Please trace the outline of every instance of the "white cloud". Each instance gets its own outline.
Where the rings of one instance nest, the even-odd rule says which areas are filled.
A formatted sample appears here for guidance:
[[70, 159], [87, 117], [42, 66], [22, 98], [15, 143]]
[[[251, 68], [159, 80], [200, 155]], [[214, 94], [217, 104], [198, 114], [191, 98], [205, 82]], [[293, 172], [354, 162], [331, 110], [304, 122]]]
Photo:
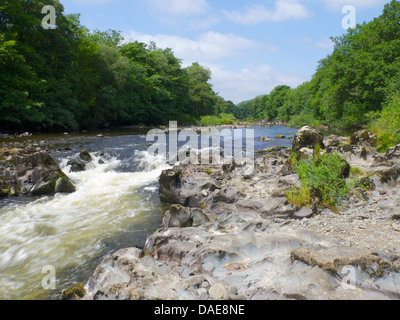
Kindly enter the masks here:
[[302, 38], [294, 38], [288, 39], [296, 45], [305, 48], [310, 48], [312, 49], [316, 47], [318, 48], [327, 49], [333, 49], [334, 45], [332, 41], [329, 37], [323, 38], [317, 41], [314, 40], [310, 37], [306, 37]]
[[187, 23], [187, 30], [192, 31], [194, 30], [209, 29], [213, 26], [214, 26], [220, 23], [220, 19], [218, 17], [214, 16], [210, 16], [205, 18], [199, 19], [190, 19]]
[[147, 0], [148, 5], [149, 5], [154, 9], [164, 14], [183, 16], [187, 16], [196, 15], [207, 13], [210, 7], [206, 0]]
[[253, 98], [258, 95], [269, 93], [276, 85], [285, 84], [295, 87], [306, 80], [305, 78], [296, 73], [289, 73], [281, 72], [267, 65], [251, 65], [244, 68], [237, 72], [227, 71], [215, 60], [234, 57], [242, 55], [247, 51], [262, 50], [276, 51], [278, 49], [267, 44], [259, 42], [232, 34], [223, 34], [215, 32], [205, 32], [196, 39], [192, 39], [171, 35], [150, 35], [131, 31], [130, 33], [124, 34], [125, 42], [137, 41], [147, 43], [154, 41], [161, 48], [171, 48], [174, 52], [175, 56], [183, 60], [183, 67], [190, 66], [193, 62], [198, 62], [212, 71], [212, 81], [215, 91], [228, 100], [231, 100], [236, 103]]
[[295, 20], [302, 19], [309, 17], [311, 13], [308, 9], [297, 0], [276, 0], [274, 10], [270, 10], [266, 8], [262, 5], [253, 5], [245, 7], [242, 12], [236, 11], [230, 12], [224, 11], [226, 17], [231, 20], [243, 24], [257, 24], [266, 21], [270, 21], [275, 22], [288, 20], [295, 19]]
[[334, 44], [330, 38], [327, 38], [323, 39], [315, 43], [316, 46], [320, 48], [326, 49], [330, 49], [334, 47]]
[[199, 62], [212, 70], [212, 81], [214, 86], [214, 90], [220, 94], [225, 99], [233, 101], [235, 103], [239, 103], [246, 100], [252, 99], [260, 95], [267, 94], [279, 85], [288, 85], [294, 88], [295, 87], [308, 80], [299, 74], [294, 72], [281, 72], [268, 65], [251, 65], [244, 68], [239, 72], [232, 72], [224, 70], [223, 66]]
[[149, 43], [153, 41], [161, 48], [171, 48], [174, 52], [175, 56], [184, 60], [185, 64], [188, 65], [196, 61], [201, 60], [212, 61], [221, 58], [234, 57], [243, 54], [244, 50], [254, 49], [260, 46], [256, 41], [231, 34], [223, 34], [210, 31], [201, 35], [195, 40], [178, 36], [170, 35], [154, 35], [144, 34], [132, 31], [130, 33], [124, 34], [125, 42], [139, 41], [140, 42]]
[[356, 9], [367, 8], [378, 7], [382, 6], [386, 3], [388, 3], [388, 0], [324, 0], [327, 6], [330, 10], [341, 10], [342, 7], [346, 5], [351, 5], [355, 7]]

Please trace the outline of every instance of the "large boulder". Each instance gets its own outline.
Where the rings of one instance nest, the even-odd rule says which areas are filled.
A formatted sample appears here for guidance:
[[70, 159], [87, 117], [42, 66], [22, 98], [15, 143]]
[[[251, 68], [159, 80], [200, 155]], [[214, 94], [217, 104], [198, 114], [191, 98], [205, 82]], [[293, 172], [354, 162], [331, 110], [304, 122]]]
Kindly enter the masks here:
[[214, 179], [210, 175], [205, 172], [201, 171], [199, 166], [193, 165], [189, 165], [178, 168], [175, 168], [163, 171], [159, 180], [159, 191], [161, 199], [165, 202], [168, 202], [174, 204], [178, 204], [189, 207], [200, 207], [209, 195], [218, 188]]
[[21, 195], [32, 195], [37, 196], [52, 195], [56, 193], [71, 193], [76, 191], [75, 187], [70, 180], [62, 171], [56, 162], [47, 151], [42, 150], [38, 148], [27, 147], [23, 148], [9, 148], [7, 147], [0, 150], [0, 196]]
[[324, 147], [323, 140], [324, 142], [324, 136], [317, 130], [308, 126], [305, 126], [300, 129], [295, 136], [293, 142], [293, 150], [299, 150], [303, 148], [314, 148], [319, 145], [319, 146]]
[[351, 136], [350, 141], [352, 145], [358, 145], [362, 146], [373, 147], [373, 148], [377, 146], [377, 141], [378, 137], [370, 132], [366, 130], [356, 132]]

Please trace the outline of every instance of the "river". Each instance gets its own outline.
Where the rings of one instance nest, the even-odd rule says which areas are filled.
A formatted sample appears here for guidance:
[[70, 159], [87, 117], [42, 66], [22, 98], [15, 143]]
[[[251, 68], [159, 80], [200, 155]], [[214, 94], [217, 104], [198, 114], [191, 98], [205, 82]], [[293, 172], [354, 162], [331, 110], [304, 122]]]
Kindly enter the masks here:
[[[0, 300], [17, 299], [59, 299], [61, 290], [86, 281], [106, 254], [110, 254], [127, 247], [143, 247], [147, 236], [160, 227], [165, 207], [161, 204], [158, 194], [158, 179], [163, 169], [170, 168], [163, 156], [151, 156], [147, 151], [149, 144], [144, 136], [145, 132], [132, 131], [128, 130], [103, 133], [103, 137], [98, 137], [96, 133], [77, 134], [68, 136], [33, 136], [36, 142], [43, 140], [48, 144], [54, 143], [56, 147], [51, 153], [62, 169], [71, 179], [77, 187], [76, 193], [65, 195], [61, 194], [51, 197], [34, 198], [30, 197], [4, 199], [0, 201]], [[291, 145], [291, 139], [273, 139], [277, 135], [293, 136], [298, 129], [282, 127], [255, 127], [255, 151], [278, 145], [287, 147]], [[82, 148], [88, 150], [94, 158], [88, 170], [78, 173], [69, 173], [68, 160], [77, 157]], [[45, 290], [42, 286], [42, 279], [46, 274], [42, 272], [44, 266], [53, 266], [56, 272], [56, 289]], [[257, 141], [262, 137], [272, 138], [269, 142]], [[100, 157], [106, 161], [99, 163]]]

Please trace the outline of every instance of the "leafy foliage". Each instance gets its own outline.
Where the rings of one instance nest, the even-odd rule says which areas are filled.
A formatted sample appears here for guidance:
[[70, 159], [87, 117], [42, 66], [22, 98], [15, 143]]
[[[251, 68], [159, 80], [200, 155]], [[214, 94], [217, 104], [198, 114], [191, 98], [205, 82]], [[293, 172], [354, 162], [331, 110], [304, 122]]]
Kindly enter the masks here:
[[400, 91], [398, 94], [394, 94], [385, 106], [380, 115], [378, 119], [374, 121], [371, 125], [372, 130], [379, 135], [378, 142], [380, 151], [384, 151], [391, 147], [396, 146], [400, 141]]
[[[87, 128], [99, 128], [117, 125], [146, 124], [164, 124], [171, 120], [193, 123], [202, 116], [218, 114], [233, 109], [233, 103], [225, 101], [214, 92], [210, 83], [211, 71], [196, 63], [187, 68], [182, 68], [181, 60], [175, 57], [171, 49], [159, 49], [154, 42], [149, 45], [137, 42], [123, 44], [123, 38], [120, 32], [113, 30], [102, 31], [98, 30], [91, 31], [80, 24], [79, 15], [65, 15], [63, 5], [57, 0], [28, 0], [24, 1], [5, 0], [1, 1], [0, 27], [0, 129], [5, 130], [56, 130]], [[56, 29], [42, 29], [41, 22], [44, 16], [41, 12], [43, 5], [54, 5], [57, 14]]]
[[271, 93], [240, 104], [235, 114], [237, 118], [264, 119], [272, 121], [278, 120], [287, 122], [293, 126], [311, 125], [316, 126], [324, 124], [341, 129], [356, 129], [375, 120], [373, 126], [380, 135], [381, 150], [384, 150], [400, 141], [399, 129], [400, 97], [400, 1], [394, 0], [385, 5], [382, 15], [368, 23], [360, 25], [341, 36], [331, 38], [334, 43], [333, 53], [320, 61], [316, 72], [311, 80], [294, 89], [284, 86], [278, 86]]
[[345, 197], [347, 190], [346, 181], [342, 175], [343, 167], [345, 164], [343, 158], [337, 155], [330, 155], [326, 154], [320, 155], [316, 154], [311, 160], [307, 159], [303, 159], [295, 160], [291, 158], [293, 162], [293, 171], [298, 174], [301, 182], [301, 189], [294, 188], [289, 190], [287, 194], [289, 201], [299, 207], [314, 205], [313, 201], [317, 201], [327, 207], [339, 204], [340, 200]]
[[215, 126], [220, 125], [231, 124], [235, 123], [236, 119], [232, 114], [223, 114], [223, 113], [218, 116], [205, 116], [201, 117], [200, 124], [202, 126]]

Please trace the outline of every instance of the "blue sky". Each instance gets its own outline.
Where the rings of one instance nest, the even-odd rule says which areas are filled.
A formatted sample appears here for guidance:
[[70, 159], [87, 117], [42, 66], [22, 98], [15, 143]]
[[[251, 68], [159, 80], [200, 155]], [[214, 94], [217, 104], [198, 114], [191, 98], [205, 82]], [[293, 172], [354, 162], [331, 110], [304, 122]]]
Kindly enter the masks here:
[[136, 40], [147, 43], [154, 40], [160, 48], [170, 47], [177, 57], [183, 60], [183, 66], [187, 66], [194, 62], [198, 62], [212, 71], [214, 90], [226, 99], [238, 103], [269, 92], [277, 85], [284, 84], [294, 87], [311, 78], [320, 60], [332, 52], [331, 36], [338, 36], [346, 32], [341, 23], [346, 15], [341, 10], [346, 4], [355, 7], [357, 23], [367, 22], [380, 15], [387, 0], [254, 0], [250, 1], [238, 0], [61, 0], [67, 13], [81, 13], [81, 23], [91, 29], [114, 29], [122, 32], [127, 42]]

